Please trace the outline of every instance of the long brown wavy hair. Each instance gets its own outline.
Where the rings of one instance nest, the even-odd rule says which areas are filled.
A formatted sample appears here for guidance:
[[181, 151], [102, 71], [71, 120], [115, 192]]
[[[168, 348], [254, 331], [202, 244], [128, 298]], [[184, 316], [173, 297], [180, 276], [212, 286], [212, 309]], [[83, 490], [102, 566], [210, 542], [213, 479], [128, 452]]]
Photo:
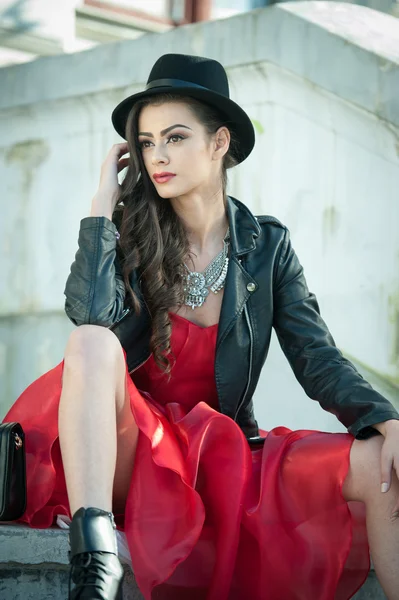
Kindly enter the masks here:
[[146, 171], [138, 141], [138, 120], [141, 109], [148, 105], [161, 105], [168, 102], [184, 102], [196, 118], [204, 127], [209, 138], [223, 125], [229, 129], [231, 138], [228, 152], [224, 156], [220, 175], [224, 202], [226, 207], [227, 170], [237, 164], [234, 156], [238, 155], [239, 145], [234, 133], [226, 120], [213, 108], [193, 98], [178, 96], [168, 93], [162, 93], [134, 104], [127, 121], [126, 132], [130, 156], [127, 173], [121, 185], [121, 194], [113, 214], [121, 212], [120, 239], [120, 249], [122, 253], [122, 266], [125, 285], [131, 296], [133, 309], [140, 315], [140, 303], [130, 284], [129, 277], [131, 272], [137, 269], [143, 298], [149, 312], [152, 324], [150, 347], [156, 363], [165, 373], [169, 374], [173, 365], [169, 359], [172, 355], [170, 346], [171, 324], [168, 311], [184, 304], [183, 281], [183, 263], [191, 256], [187, 236], [181, 221], [168, 199], [161, 198]]

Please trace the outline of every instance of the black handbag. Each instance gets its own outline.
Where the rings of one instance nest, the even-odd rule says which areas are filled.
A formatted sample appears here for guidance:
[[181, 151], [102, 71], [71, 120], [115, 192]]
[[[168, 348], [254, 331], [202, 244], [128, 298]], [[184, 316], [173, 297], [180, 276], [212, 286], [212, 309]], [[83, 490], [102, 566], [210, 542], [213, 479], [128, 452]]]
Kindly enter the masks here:
[[0, 521], [12, 521], [17, 519], [22, 516], [26, 509], [26, 466], [25, 443], [24, 432], [20, 423], [14, 422], [9, 422], [0, 424]]

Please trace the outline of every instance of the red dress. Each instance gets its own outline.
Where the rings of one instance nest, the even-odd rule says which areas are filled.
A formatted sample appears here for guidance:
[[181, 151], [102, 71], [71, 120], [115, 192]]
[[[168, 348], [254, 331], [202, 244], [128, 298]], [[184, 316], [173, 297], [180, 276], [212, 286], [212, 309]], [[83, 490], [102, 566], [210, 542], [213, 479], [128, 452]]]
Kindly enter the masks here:
[[[282, 426], [268, 432], [264, 446], [250, 448], [241, 429], [234, 421], [219, 412], [214, 372], [217, 325], [203, 328], [172, 312], [172, 348], [177, 359], [169, 384], [151, 357], [130, 377], [126, 366], [132, 412], [140, 431], [133, 472], [124, 515], [116, 515], [117, 528], [125, 533], [137, 582], [146, 600], [346, 600], [356, 592], [366, 579], [369, 568], [369, 555], [365, 524], [364, 504], [357, 502], [345, 503], [341, 490], [348, 469], [350, 448], [354, 438], [348, 433], [329, 433], [307, 430], [292, 431]], [[58, 438], [58, 406], [61, 388], [62, 362], [26, 387], [3, 421], [20, 421], [26, 433], [28, 504], [21, 521], [33, 527], [45, 528], [54, 525], [58, 514], [70, 514]]]

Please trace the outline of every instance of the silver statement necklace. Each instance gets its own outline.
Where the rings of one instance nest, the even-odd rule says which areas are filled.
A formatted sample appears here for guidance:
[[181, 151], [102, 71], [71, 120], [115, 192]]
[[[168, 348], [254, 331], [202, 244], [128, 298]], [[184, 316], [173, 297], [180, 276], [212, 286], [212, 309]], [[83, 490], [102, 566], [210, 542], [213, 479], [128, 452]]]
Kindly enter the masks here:
[[192, 272], [184, 262], [184, 265], [187, 270], [185, 277], [184, 285], [183, 289], [185, 293], [185, 305], [193, 307], [191, 309], [202, 306], [209, 294], [209, 290], [216, 294], [224, 287], [229, 261], [228, 252], [230, 237], [228, 228], [223, 241], [223, 248], [220, 252], [210, 263], [203, 272]]

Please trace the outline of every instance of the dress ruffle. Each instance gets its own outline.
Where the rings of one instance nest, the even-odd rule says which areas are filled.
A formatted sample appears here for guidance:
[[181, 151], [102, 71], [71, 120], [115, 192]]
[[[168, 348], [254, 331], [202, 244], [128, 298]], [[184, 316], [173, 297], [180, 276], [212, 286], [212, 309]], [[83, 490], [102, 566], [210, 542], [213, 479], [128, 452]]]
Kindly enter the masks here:
[[[217, 328], [200, 328], [175, 318], [172, 334], [178, 356], [171, 384], [158, 383], [152, 392], [138, 388], [138, 381], [150, 380], [156, 366], [152, 358], [136, 373], [135, 381], [126, 373], [132, 413], [140, 430], [133, 471], [124, 514], [115, 516], [118, 530], [125, 534], [137, 583], [145, 600], [348, 600], [366, 580], [370, 565], [363, 503], [346, 502], [342, 495], [342, 486], [348, 470], [350, 449], [354, 438], [348, 433], [328, 433], [310, 430], [292, 431], [283, 426], [260, 432], [267, 437], [263, 447], [250, 447], [237, 423], [216, 410], [213, 364]], [[20, 521], [33, 527], [46, 528], [56, 524], [58, 514], [71, 518], [58, 439], [58, 410], [64, 361], [26, 387], [3, 421], [19, 421], [26, 432], [28, 502], [26, 511]], [[208, 381], [208, 395], [203, 385], [189, 387], [186, 382], [198, 380], [198, 371], [202, 382]], [[175, 390], [185, 390], [184, 398], [174, 394]]]

